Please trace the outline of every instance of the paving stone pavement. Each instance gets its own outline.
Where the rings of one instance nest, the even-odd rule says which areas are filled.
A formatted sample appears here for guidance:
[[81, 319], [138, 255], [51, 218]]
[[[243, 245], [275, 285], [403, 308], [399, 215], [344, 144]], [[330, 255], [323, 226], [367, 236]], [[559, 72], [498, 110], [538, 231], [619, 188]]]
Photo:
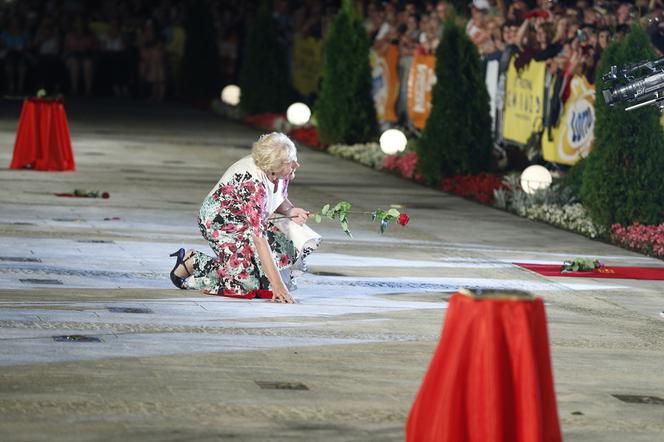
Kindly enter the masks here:
[[[664, 281], [542, 277], [516, 266], [512, 262], [560, 263], [563, 259], [582, 256], [599, 258], [610, 265], [664, 266], [659, 261], [436, 191], [304, 147], [298, 152], [302, 166], [289, 192], [293, 200], [314, 210], [325, 203], [348, 199], [361, 211], [400, 203], [412, 219], [407, 228], [393, 227], [382, 237], [368, 219], [352, 218], [353, 240], [329, 223], [312, 226], [325, 237], [320, 250], [309, 259], [309, 271], [299, 281], [296, 306], [220, 298], [174, 289], [167, 278], [172, 262], [167, 254], [182, 246], [208, 250], [194, 222], [199, 204], [227, 166], [247, 153], [260, 132], [197, 110], [175, 106], [111, 100], [71, 100], [66, 103], [78, 171], [63, 173], [8, 170], [21, 103], [0, 102], [0, 275], [0, 441], [125, 441], [300, 440], [381, 441], [402, 440], [405, 419], [439, 336], [449, 296], [459, 287], [523, 289], [543, 297], [546, 304], [559, 412], [566, 441], [664, 441], [664, 405], [622, 402], [612, 395], [664, 396], [664, 381], [661, 376], [664, 346]], [[75, 188], [109, 191], [111, 199], [57, 198], [53, 192], [70, 192]], [[92, 342], [53, 339], [73, 335], [91, 338]]]

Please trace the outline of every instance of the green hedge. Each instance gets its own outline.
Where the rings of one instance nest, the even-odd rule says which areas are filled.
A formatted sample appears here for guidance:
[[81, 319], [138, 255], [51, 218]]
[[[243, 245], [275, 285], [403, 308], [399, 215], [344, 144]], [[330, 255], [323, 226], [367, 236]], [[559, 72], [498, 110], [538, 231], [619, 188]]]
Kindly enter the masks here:
[[271, 112], [284, 113], [293, 98], [292, 88], [290, 84], [286, 49], [279, 44], [277, 24], [273, 17], [269, 2], [263, 1], [255, 21], [249, 31], [245, 48], [239, 83], [241, 90], [240, 109], [249, 114], [257, 114]]
[[321, 141], [326, 144], [351, 144], [362, 143], [372, 140], [377, 135], [377, 117], [372, 95], [372, 82], [369, 55], [370, 44], [361, 20], [354, 10], [348, 0], [344, 0], [342, 6], [335, 19], [324, 42], [322, 81], [320, 94], [315, 106], [315, 113], [318, 124], [318, 131]]
[[456, 23], [456, 17], [452, 15], [445, 21], [443, 37], [436, 53], [436, 73], [437, 81], [432, 90], [432, 109], [418, 144], [417, 152], [420, 171], [427, 182], [436, 186], [440, 181], [441, 176], [475, 174], [489, 169], [491, 162], [492, 138], [489, 98], [477, 49], [467, 36], [465, 30]]
[[613, 64], [619, 67], [647, 59], [653, 59], [655, 55], [646, 33], [642, 28], [635, 25], [622, 41], [611, 45], [605, 50], [598, 71], [596, 86], [596, 110], [595, 139], [593, 148], [587, 159], [583, 172], [580, 195], [582, 201], [596, 223], [606, 226], [616, 223], [625, 225], [637, 221], [646, 224], [658, 224], [664, 221], [664, 134], [659, 119], [659, 114], [654, 105], [627, 112], [623, 106], [607, 107], [601, 91], [609, 86], [600, 79]]

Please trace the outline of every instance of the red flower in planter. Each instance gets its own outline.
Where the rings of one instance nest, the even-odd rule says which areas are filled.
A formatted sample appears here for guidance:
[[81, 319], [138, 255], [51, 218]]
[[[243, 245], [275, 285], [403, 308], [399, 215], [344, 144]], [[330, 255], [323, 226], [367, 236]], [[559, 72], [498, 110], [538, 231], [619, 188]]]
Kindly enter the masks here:
[[309, 146], [321, 149], [324, 147], [319, 138], [315, 127], [306, 127], [302, 128], [294, 128], [289, 132], [289, 136], [295, 140]]
[[489, 204], [493, 203], [493, 191], [504, 187], [500, 176], [486, 173], [481, 173], [477, 175], [463, 175], [443, 178], [441, 182], [441, 187], [444, 191], [457, 194], [464, 197], [474, 199], [481, 202]]
[[249, 124], [261, 128], [265, 130], [274, 130], [276, 120], [282, 118], [280, 119], [285, 119], [285, 116], [283, 114], [271, 113], [261, 113], [263, 114], [258, 114], [246, 116], [243, 120], [246, 124]]
[[645, 254], [657, 257], [664, 257], [664, 223], [659, 225], [643, 225], [638, 222], [634, 222], [625, 228], [618, 224], [611, 225], [611, 238], [613, 242], [625, 247], [637, 250]]
[[397, 221], [399, 225], [406, 226], [408, 223], [410, 218], [409, 217], [406, 213], [401, 213], [398, 218]]

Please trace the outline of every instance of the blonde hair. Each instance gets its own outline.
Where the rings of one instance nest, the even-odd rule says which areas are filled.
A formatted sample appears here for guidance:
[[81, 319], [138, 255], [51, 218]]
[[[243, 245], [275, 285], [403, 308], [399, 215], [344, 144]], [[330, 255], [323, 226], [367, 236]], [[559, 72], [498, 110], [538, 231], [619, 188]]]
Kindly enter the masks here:
[[297, 156], [296, 148], [294, 144], [285, 134], [276, 132], [262, 135], [252, 146], [251, 154], [257, 166], [265, 172], [276, 172], [281, 171], [284, 167], [284, 163], [288, 163], [296, 160]]

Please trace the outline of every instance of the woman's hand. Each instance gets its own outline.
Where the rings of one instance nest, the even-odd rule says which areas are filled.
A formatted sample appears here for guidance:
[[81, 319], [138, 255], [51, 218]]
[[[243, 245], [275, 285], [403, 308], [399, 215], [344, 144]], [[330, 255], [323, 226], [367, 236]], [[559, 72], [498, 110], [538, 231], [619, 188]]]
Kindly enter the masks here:
[[294, 303], [294, 300], [282, 280], [272, 256], [272, 253], [268, 241], [262, 236], [253, 235], [252, 238], [256, 247], [259, 259], [265, 273], [270, 283], [271, 289], [273, 293], [272, 302]]
[[281, 302], [291, 304], [295, 302], [288, 290], [283, 283], [277, 286], [272, 288], [273, 296], [271, 302]]
[[299, 225], [304, 225], [310, 215], [310, 212], [306, 210], [301, 208], [293, 207], [288, 212], [287, 216], [293, 221]]

